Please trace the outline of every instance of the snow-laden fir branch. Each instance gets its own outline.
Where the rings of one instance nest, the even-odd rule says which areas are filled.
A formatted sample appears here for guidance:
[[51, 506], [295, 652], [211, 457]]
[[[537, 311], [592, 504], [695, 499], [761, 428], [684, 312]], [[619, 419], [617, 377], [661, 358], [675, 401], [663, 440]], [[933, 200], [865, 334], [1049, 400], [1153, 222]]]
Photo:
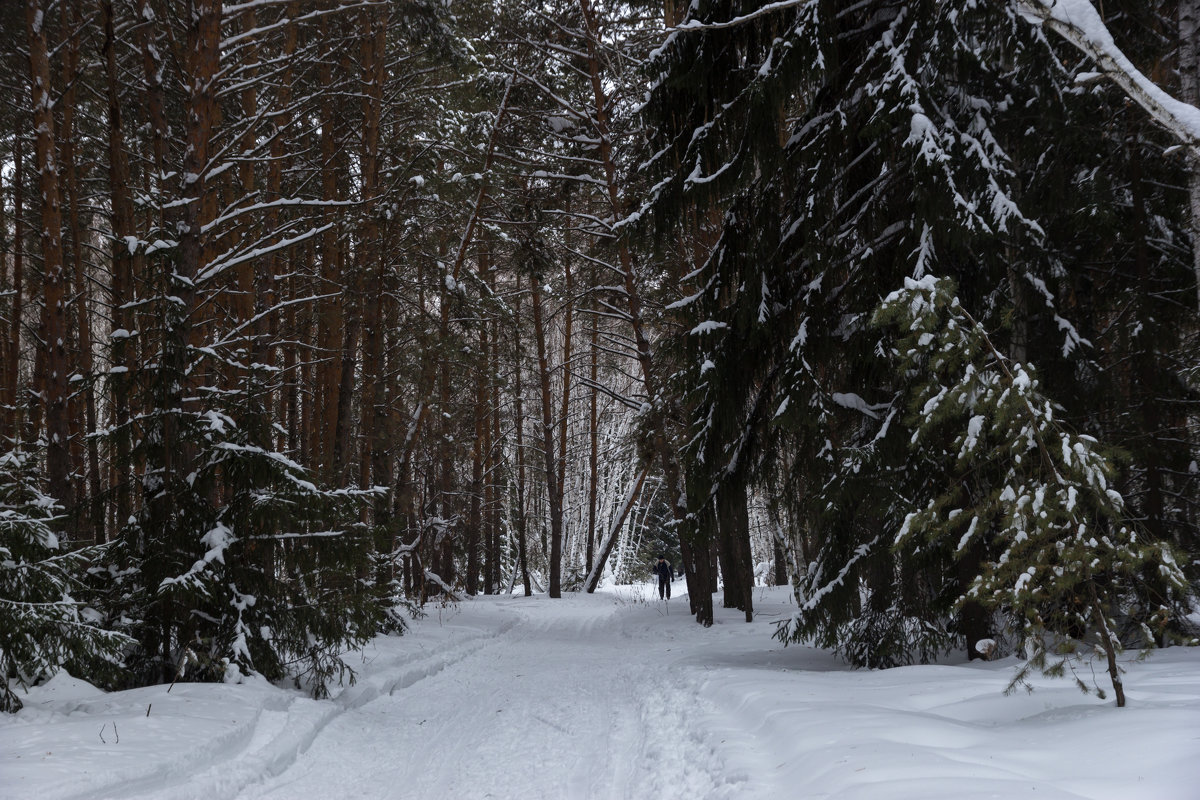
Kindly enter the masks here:
[[1016, 0], [1017, 7], [1027, 19], [1054, 31], [1096, 62], [1100, 72], [1109, 77], [1133, 100], [1143, 107], [1151, 117], [1191, 150], [1200, 152], [1200, 109], [1175, 98], [1155, 84], [1137, 68], [1115, 43], [1110, 32], [1090, 0]]

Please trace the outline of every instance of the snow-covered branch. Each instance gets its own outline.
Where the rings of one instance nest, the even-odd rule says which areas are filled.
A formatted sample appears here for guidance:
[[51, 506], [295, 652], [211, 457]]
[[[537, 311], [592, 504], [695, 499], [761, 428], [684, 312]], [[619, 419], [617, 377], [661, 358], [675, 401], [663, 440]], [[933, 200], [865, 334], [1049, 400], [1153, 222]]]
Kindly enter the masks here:
[[1200, 151], [1200, 109], [1174, 98], [1143, 74], [1117, 46], [1099, 14], [1089, 0], [1016, 0], [1018, 10], [1030, 21], [1054, 31], [1095, 61], [1100, 72], [1109, 77], [1133, 100], [1143, 107], [1156, 121], [1192, 150]]

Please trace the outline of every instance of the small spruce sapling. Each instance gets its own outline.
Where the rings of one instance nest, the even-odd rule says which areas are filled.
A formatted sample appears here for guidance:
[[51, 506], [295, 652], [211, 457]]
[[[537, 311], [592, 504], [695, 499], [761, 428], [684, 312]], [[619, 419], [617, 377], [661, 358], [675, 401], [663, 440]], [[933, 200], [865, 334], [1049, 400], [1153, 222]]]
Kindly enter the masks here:
[[60, 667], [93, 680], [109, 677], [119, 672], [123, 650], [132, 643], [128, 637], [98, 627], [99, 614], [80, 600], [86, 590], [82, 577], [101, 547], [67, 549], [53, 530], [61, 507], [39, 489], [32, 454], [19, 450], [0, 453], [0, 621], [0, 712], [16, 712], [22, 705], [10, 684], [26, 686], [53, 675]]
[[[1125, 517], [1123, 497], [1110, 486], [1114, 467], [1093, 438], [1071, 432], [1054, 418], [1054, 406], [1042, 393], [1033, 367], [1005, 359], [979, 324], [960, 306], [953, 281], [927, 276], [919, 280], [906, 279], [904, 288], [887, 296], [875, 314], [875, 323], [899, 331], [891, 353], [902, 373], [909, 376], [910, 448], [950, 462], [946, 473], [954, 479], [923, 507], [907, 515], [895, 540], [895, 548], [951, 547], [956, 561], [975, 545], [982, 544], [988, 556], [958, 606], [974, 601], [1009, 617], [1015, 630], [1027, 642], [1027, 658], [1008, 688], [1026, 684], [1032, 670], [1059, 677], [1094, 651], [1104, 657], [1118, 707], [1126, 704], [1117, 657], [1127, 642], [1148, 652], [1169, 617], [1169, 599], [1157, 595], [1156, 586], [1183, 597], [1188, 584], [1168, 545], [1146, 540]], [[1119, 623], [1135, 605], [1141, 609], [1140, 620], [1124, 642]], [[949, 430], [954, 444], [948, 451], [931, 445], [946, 442]], [[1085, 693], [1090, 687], [1076, 676], [1076, 683]], [[1145, 578], [1156, 575], [1153, 587]]]

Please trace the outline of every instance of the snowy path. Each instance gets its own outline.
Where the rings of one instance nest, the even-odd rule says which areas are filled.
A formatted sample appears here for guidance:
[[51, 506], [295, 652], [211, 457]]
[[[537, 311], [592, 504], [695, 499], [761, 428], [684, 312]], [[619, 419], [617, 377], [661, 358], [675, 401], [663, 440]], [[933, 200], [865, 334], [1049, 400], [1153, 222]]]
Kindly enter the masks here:
[[[471, 613], [475, 621], [517, 619], [506, 636], [495, 638], [439, 672], [336, 719], [323, 730], [306, 757], [276, 779], [246, 791], [247, 798], [378, 797], [385, 785], [391, 798], [474, 797], [488, 786], [487, 796], [506, 798], [630, 797], [691, 782], [703, 797], [721, 797], [722, 772], [710, 749], [680, 733], [690, 728], [679, 710], [694, 704], [694, 691], [663, 667], [671, 644], [648, 625], [620, 625], [613, 614], [598, 618], [594, 605], [568, 600], [560, 604], [544, 600], [477, 601]], [[622, 645], [613, 647], [614, 626]]]
[[761, 591], [754, 625], [720, 609], [713, 628], [699, 629], [686, 613], [686, 598], [676, 598], [667, 609], [639, 587], [551, 601], [544, 597], [479, 598], [448, 609], [431, 608], [409, 636], [379, 638], [361, 657], [358, 683], [321, 702], [258, 681], [236, 686], [183, 684], [107, 694], [64, 676], [32, 691], [21, 714], [0, 718], [0, 800], [61, 800], [91, 798], [334, 800], [342, 798], [510, 798], [514, 800], [804, 798], [881, 800], [1037, 797], [1055, 800], [1196, 800], [1200, 795], [1200, 648], [1172, 648], [1129, 668], [1127, 710], [1079, 693], [1067, 681], [1040, 681], [1034, 694], [1002, 695], [1015, 662], [913, 667], [882, 671], [849, 671], [828, 653], [805, 647], [782, 648], [770, 638], [773, 621], [790, 612], [786, 590]]

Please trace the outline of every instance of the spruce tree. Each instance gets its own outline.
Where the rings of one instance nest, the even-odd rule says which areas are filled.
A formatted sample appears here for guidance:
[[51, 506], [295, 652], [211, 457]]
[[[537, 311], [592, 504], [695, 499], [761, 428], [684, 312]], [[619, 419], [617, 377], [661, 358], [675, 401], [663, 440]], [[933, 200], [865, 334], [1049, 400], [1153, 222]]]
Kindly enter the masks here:
[[61, 668], [93, 682], [108, 682], [119, 672], [123, 654], [131, 643], [127, 636], [101, 628], [101, 614], [87, 602], [91, 599], [86, 573], [89, 566], [99, 555], [103, 547], [72, 548], [63, 543], [55, 530], [62, 519], [62, 507], [40, 489], [35, 459], [30, 452], [14, 449], [0, 454], [0, 619], [0, 712], [16, 712], [22, 705], [11, 684], [27, 686], [49, 677]]
[[[700, 2], [649, 64], [656, 81], [644, 109], [655, 124], [654, 154], [646, 164], [658, 180], [650, 206], [660, 232], [674, 234], [689, 203], [723, 215], [720, 238], [682, 309], [689, 322], [681, 346], [690, 359], [681, 375], [692, 427], [687, 453], [691, 510], [699, 525], [723, 486], [743, 480], [779, 493], [778, 507], [807, 563], [795, 580], [800, 613], [780, 634], [835, 648], [855, 664], [882, 666], [923, 661], [986, 636], [992, 623], [982, 602], [964, 601], [987, 556], [974, 546], [957, 561], [932, 548], [892, 548], [892, 537], [914, 505], [923, 506], [954, 476], [936, 449], [912, 450], [900, 432], [909, 380], [888, 357], [887, 343], [870, 323], [878, 302], [909, 279], [935, 271], [955, 279], [958, 294], [993, 334], [997, 348], [1025, 363], [1045, 364], [1046, 394], [1069, 403], [1067, 413], [1080, 428], [1100, 434], [1118, 422], [1148, 446], [1114, 480], [1135, 489], [1132, 516], [1150, 515], [1179, 542], [1194, 537], [1187, 465], [1194, 439], [1178, 410], [1195, 402], [1184, 387], [1188, 317], [1178, 191], [1179, 164], [1146, 158], [1161, 137], [1142, 120], [1131, 119], [1102, 87], [1074, 83], [1076, 69], [1004, 4], [957, 2], [866, 2], [845, 8], [816, 0], [770, 11], [765, 3]], [[1131, 381], [1160, 413], [1142, 417], [1096, 403], [1096, 397], [1117, 398], [1129, 341], [1151, 350], [1144, 376]], [[1130, 290], [1142, 298], [1136, 323], [1125, 307]], [[1127, 288], [1117, 295], [1099, 291], [1097, 276]], [[1096, 124], [1115, 115], [1131, 132]]]
[[[256, 673], [275, 681], [290, 676], [320, 696], [348, 671], [339, 654], [362, 644], [384, 626], [386, 608], [371, 569], [370, 528], [359, 521], [362, 504], [378, 491], [320, 488], [306, 469], [271, 446], [271, 432], [252, 376], [244, 393], [229, 393], [217, 408], [163, 404], [143, 421], [145, 433], [134, 453], [147, 463], [141, 484], [143, 504], [122, 532], [117, 562], [123, 585], [122, 616], [137, 620], [130, 630], [143, 645], [133, 665], [143, 680], [220, 680]], [[180, 376], [158, 369], [154, 383], [174, 385]], [[202, 357], [188, 371], [201, 369]]]
[[[975, 575], [968, 589], [955, 600], [957, 608], [977, 602], [1011, 620], [1009, 633], [1024, 638], [1028, 659], [1012, 682], [1023, 682], [1031, 668], [1059, 676], [1075, 661], [1086, 659], [1092, 647], [1103, 653], [1118, 707], [1126, 703], [1116, 657], [1127, 641], [1145, 649], [1153, 646], [1188, 593], [1187, 579], [1169, 545], [1150, 541], [1127, 516], [1123, 497], [1110, 486], [1115, 469], [1093, 437], [1075, 434], [1056, 419], [1057, 409], [1045, 395], [1033, 367], [1006, 358], [960, 303], [953, 282], [928, 275], [889, 295], [880, 305], [874, 321], [898, 331], [891, 353], [899, 371], [912, 379], [905, 393], [909, 449], [948, 478], [923, 506], [907, 514], [892, 546], [899, 553], [933, 549], [948, 563], [964, 562]], [[980, 548], [986, 553], [982, 564], [971, 555]], [[1086, 692], [1088, 685], [1076, 676], [1077, 684]]]

